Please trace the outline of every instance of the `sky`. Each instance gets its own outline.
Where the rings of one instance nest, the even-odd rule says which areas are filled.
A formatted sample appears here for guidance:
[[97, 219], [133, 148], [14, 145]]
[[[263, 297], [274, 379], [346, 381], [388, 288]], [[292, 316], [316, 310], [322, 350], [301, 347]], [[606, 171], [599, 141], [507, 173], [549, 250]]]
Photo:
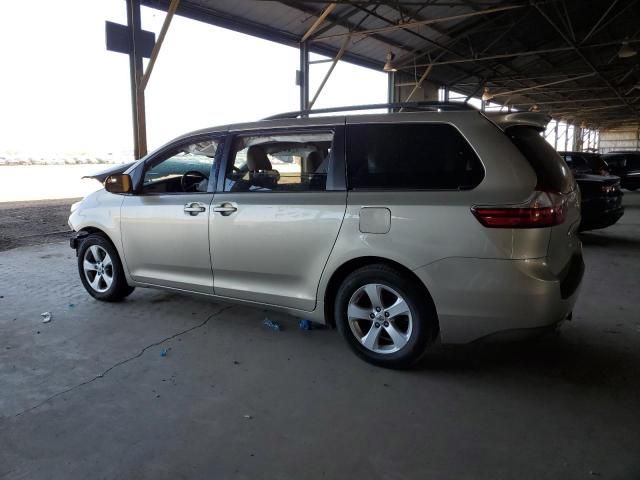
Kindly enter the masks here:
[[[24, 0], [5, 3], [0, 19], [0, 151], [40, 155], [76, 153], [99, 154], [110, 152], [126, 155], [132, 151], [132, 130], [128, 56], [105, 50], [105, 20], [126, 24], [125, 0]], [[297, 109], [299, 105], [299, 89], [295, 84], [295, 73], [299, 66], [299, 53], [296, 49], [176, 16], [171, 25], [147, 87], [147, 128], [149, 151], [179, 135], [195, 129], [234, 122], [255, 120], [275, 113]], [[355, 104], [386, 102], [387, 75], [340, 61], [316, 103], [317, 108]], [[164, 18], [164, 12], [142, 7], [142, 28], [158, 33]], [[330, 63], [310, 65], [312, 97]]]

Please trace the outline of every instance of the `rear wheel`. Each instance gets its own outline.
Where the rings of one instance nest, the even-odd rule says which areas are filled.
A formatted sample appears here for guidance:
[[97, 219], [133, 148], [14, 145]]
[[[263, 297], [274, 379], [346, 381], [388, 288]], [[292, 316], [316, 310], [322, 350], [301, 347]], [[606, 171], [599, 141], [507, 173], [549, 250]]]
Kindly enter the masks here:
[[356, 270], [345, 279], [337, 293], [335, 304], [335, 317], [337, 326], [344, 338], [355, 353], [366, 361], [380, 366], [392, 368], [406, 368], [416, 362], [423, 354], [434, 337], [437, 327], [436, 313], [430, 300], [414, 281], [395, 269], [381, 264], [376, 264]]
[[101, 234], [92, 234], [84, 238], [78, 249], [78, 268], [81, 280], [88, 293], [98, 300], [107, 301], [119, 301], [132, 293], [135, 288], [127, 284], [122, 265], [117, 252], [113, 245]]

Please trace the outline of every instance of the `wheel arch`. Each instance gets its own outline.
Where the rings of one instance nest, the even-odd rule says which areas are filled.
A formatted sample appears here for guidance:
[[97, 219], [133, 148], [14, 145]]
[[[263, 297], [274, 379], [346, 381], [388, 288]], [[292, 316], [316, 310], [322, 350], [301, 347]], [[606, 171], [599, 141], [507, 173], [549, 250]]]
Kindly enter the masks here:
[[[118, 255], [118, 256], [123, 268], [125, 276], [128, 282], [132, 285], [135, 283], [131, 277], [129, 273], [128, 267], [126, 261], [123, 250], [121, 250], [120, 245], [114, 241], [106, 230], [98, 227], [92, 226], [82, 226], [78, 231], [78, 238], [81, 239], [92, 234], [98, 234], [104, 237], [112, 246]], [[83, 232], [87, 234], [83, 235]]]
[[[119, 256], [121, 256], [119, 251], [114, 241], [110, 237], [108, 233], [102, 229], [96, 227], [89, 226], [79, 229], [78, 234], [79, 238], [84, 238], [87, 236], [94, 234], [99, 234], [105, 237], [111, 244], [118, 253]], [[82, 232], [86, 232], [86, 235], [82, 235]]]
[[387, 258], [374, 256], [363, 256], [348, 260], [335, 270], [328, 281], [324, 296], [324, 311], [326, 322], [334, 328], [336, 325], [334, 314], [334, 303], [337, 292], [340, 286], [346, 277], [357, 269], [370, 265], [377, 264], [382, 264], [393, 268], [414, 281], [417, 286], [424, 294], [432, 306], [436, 319], [436, 328], [434, 333], [434, 337], [438, 335], [440, 329], [436, 306], [430, 293], [427, 287], [421, 279], [411, 270], [405, 266], [393, 260]]

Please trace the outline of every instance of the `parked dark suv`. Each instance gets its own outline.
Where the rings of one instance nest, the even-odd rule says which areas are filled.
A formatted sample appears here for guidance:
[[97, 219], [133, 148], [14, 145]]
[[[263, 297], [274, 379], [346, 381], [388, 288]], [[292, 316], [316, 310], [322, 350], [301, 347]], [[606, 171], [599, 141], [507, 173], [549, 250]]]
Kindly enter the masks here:
[[623, 194], [620, 188], [620, 178], [609, 174], [609, 167], [599, 154], [583, 152], [559, 152], [573, 173], [581, 193], [582, 199], [582, 219], [580, 227], [580, 231], [605, 228], [615, 223], [622, 217], [624, 210], [622, 203]]
[[603, 155], [603, 159], [608, 163], [611, 173], [620, 177], [622, 187], [633, 191], [640, 188], [640, 151], [618, 151], [608, 153]]
[[559, 152], [574, 174], [584, 174], [607, 175], [611, 173], [610, 167], [600, 154], [588, 152]]

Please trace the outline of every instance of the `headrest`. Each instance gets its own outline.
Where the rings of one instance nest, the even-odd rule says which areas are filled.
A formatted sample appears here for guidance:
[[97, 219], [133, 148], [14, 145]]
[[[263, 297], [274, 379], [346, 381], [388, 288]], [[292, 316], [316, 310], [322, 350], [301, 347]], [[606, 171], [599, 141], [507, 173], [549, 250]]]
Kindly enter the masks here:
[[249, 147], [247, 154], [247, 167], [249, 171], [272, 170], [272, 165], [268, 157], [263, 148], [257, 145]]

